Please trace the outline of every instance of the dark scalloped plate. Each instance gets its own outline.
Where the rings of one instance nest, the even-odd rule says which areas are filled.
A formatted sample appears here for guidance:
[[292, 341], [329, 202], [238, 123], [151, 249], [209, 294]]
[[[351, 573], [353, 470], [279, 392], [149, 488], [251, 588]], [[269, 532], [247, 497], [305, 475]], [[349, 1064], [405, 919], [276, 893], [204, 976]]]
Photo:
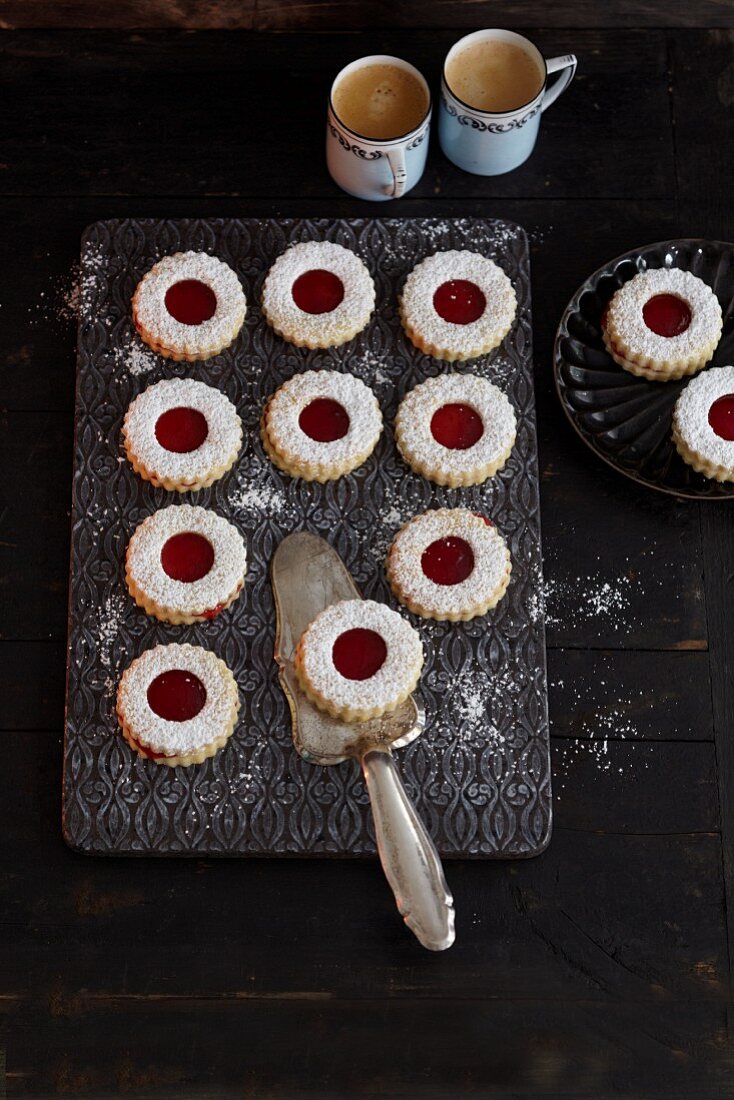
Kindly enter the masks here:
[[583, 283], [569, 303], [559, 324], [554, 349], [554, 377], [562, 407], [579, 436], [608, 465], [641, 485], [683, 498], [717, 500], [734, 498], [734, 483], [719, 483], [693, 471], [679, 456], [671, 439], [671, 422], [674, 402], [690, 378], [663, 383], [637, 378], [617, 365], [607, 352], [602, 341], [600, 321], [604, 308], [616, 290], [642, 270], [674, 266], [691, 272], [712, 287], [720, 302], [724, 316], [723, 334], [710, 366], [734, 364], [734, 244], [694, 239], [682, 239], [656, 243], [624, 254], [599, 269]]

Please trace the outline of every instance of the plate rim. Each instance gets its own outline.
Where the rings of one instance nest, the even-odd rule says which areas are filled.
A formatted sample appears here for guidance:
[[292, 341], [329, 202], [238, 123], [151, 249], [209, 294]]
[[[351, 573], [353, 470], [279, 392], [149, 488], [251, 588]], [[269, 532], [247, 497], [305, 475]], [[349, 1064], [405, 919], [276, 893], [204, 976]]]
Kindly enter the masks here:
[[553, 375], [555, 388], [559, 403], [567, 420], [577, 436], [589, 450], [610, 468], [642, 488], [657, 491], [675, 499], [717, 503], [734, 499], [734, 482], [732, 482], [730, 491], [716, 495], [674, 489], [648, 479], [632, 472], [606, 454], [595, 445], [591, 437], [582, 431], [565, 400], [560, 375], [561, 364], [565, 361], [560, 352], [561, 340], [568, 334], [567, 321], [578, 304], [583, 293], [594, 288], [603, 275], [612, 275], [621, 263], [627, 260], [636, 260], [653, 250], [690, 245], [706, 245], [728, 250], [734, 263], [734, 242], [730, 242], [700, 237], [683, 237], [649, 243], [624, 252], [600, 266], [579, 285], [564, 309], [556, 329], [553, 347]]

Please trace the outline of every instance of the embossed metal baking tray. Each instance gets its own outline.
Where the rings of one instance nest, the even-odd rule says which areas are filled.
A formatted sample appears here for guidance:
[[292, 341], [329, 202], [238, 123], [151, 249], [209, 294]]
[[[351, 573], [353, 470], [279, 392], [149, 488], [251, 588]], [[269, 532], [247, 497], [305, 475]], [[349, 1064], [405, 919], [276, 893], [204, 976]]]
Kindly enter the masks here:
[[[426, 710], [426, 731], [397, 756], [407, 788], [443, 857], [529, 857], [543, 850], [551, 834], [551, 798], [528, 245], [522, 228], [502, 221], [431, 219], [286, 220], [220, 219], [163, 221], [128, 219], [95, 223], [83, 235], [73, 491], [67, 706], [63, 792], [63, 831], [68, 844], [85, 853], [132, 855], [369, 855], [375, 851], [366, 792], [356, 763], [326, 769], [303, 762], [292, 746], [290, 713], [273, 658], [275, 617], [268, 570], [274, 549], [288, 532], [305, 528], [326, 537], [340, 554], [365, 596], [394, 603], [383, 570], [384, 555], [393, 533], [411, 516], [433, 506], [467, 506], [490, 516], [509, 542], [514, 566], [508, 593], [494, 612], [468, 623], [437, 623], [414, 619], [424, 639], [426, 661], [420, 687]], [[234, 607], [206, 624], [176, 628], [150, 619], [126, 595], [123, 562], [128, 539], [140, 520], [174, 499], [135, 476], [120, 447], [120, 428], [127, 405], [148, 383], [185, 374], [220, 388], [237, 404], [246, 431], [243, 452], [230, 475], [188, 499], [224, 514], [244, 531], [250, 562], [244, 591]], [[398, 401], [417, 381], [453, 368], [420, 354], [404, 336], [397, 315], [397, 293], [408, 271], [424, 256], [450, 248], [477, 250], [498, 262], [516, 285], [519, 319], [496, 354], [455, 368], [482, 374], [505, 390], [518, 413], [517, 443], [504, 470], [484, 485], [470, 489], [442, 489], [410, 472], [397, 454], [391, 427]], [[201, 766], [171, 769], [135, 756], [118, 732], [114, 706], [117, 680], [132, 659], [153, 644], [177, 640], [203, 644], [228, 662], [239, 683], [242, 705], [238, 727], [225, 748]], [[385, 415], [385, 432], [369, 461], [349, 477], [323, 485], [285, 478], [264, 456], [257, 429], [265, 397], [291, 375], [311, 367], [348, 371], [372, 385]], [[188, 248], [217, 254], [238, 272], [249, 300], [244, 330], [230, 349], [206, 363], [178, 364], [153, 356], [139, 343], [130, 318], [130, 300], [139, 278], [161, 256]], [[323, 352], [296, 348], [279, 339], [263, 320], [257, 301], [268, 267], [291, 242], [332, 239], [358, 252], [377, 281], [377, 309], [368, 327], [350, 344]]]

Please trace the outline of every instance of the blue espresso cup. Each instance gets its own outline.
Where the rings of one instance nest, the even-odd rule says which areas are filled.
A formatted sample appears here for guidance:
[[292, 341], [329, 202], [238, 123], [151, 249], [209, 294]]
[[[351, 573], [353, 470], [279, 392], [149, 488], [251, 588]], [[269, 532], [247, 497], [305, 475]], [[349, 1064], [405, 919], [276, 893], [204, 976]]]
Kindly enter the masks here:
[[[470, 173], [487, 176], [503, 174], [516, 168], [527, 160], [534, 148], [543, 111], [554, 102], [568, 86], [575, 75], [577, 61], [573, 53], [546, 60], [532, 42], [520, 34], [505, 29], [490, 29], [475, 32], [459, 40], [448, 53], [444, 63], [439, 114], [439, 140], [443, 152], [456, 166]], [[493, 112], [478, 109], [461, 100], [450, 87], [446, 75], [452, 60], [467, 47], [486, 41], [510, 43], [523, 50], [537, 64], [540, 89], [533, 99], [512, 110]], [[549, 86], [548, 77], [559, 72], [558, 78]]]
[[[328, 107], [326, 141], [327, 167], [332, 178], [344, 191], [358, 198], [374, 201], [382, 201], [401, 197], [418, 182], [424, 171], [428, 147], [432, 108], [430, 90], [422, 74], [406, 61], [389, 55], [372, 55], [353, 62], [342, 69], [333, 82]], [[349, 128], [338, 116], [333, 106], [334, 90], [343, 79], [360, 68], [372, 65], [388, 65], [410, 72], [417, 80], [425, 91], [427, 107], [421, 121], [413, 130], [394, 139], [385, 140], [368, 138]]]

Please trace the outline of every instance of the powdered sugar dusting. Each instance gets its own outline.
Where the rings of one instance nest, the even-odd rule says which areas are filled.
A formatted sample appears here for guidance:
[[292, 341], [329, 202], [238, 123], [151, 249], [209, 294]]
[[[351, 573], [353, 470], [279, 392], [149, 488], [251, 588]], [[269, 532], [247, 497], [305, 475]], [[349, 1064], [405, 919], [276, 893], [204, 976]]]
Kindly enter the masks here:
[[83, 264], [76, 262], [72, 264], [67, 274], [53, 278], [49, 291], [40, 291], [40, 300], [36, 305], [28, 307], [29, 312], [37, 311], [44, 320], [53, 319], [69, 324], [75, 324], [84, 313], [89, 311], [100, 288], [100, 280], [106, 266], [106, 258], [100, 246], [87, 246], [83, 255]]
[[[206, 478], [216, 469], [227, 466], [239, 452], [242, 441], [242, 424], [234, 406], [221, 391], [193, 379], [165, 379], [150, 386], [131, 403], [124, 420], [123, 431], [127, 452], [148, 470], [160, 478], [193, 481]], [[158, 441], [155, 434], [155, 426], [162, 413], [177, 407], [191, 408], [203, 413], [209, 427], [207, 437], [199, 447], [189, 452], [174, 452], [166, 450]]]
[[[437, 480], [458, 477], [472, 477], [484, 468], [498, 463], [513, 445], [516, 432], [516, 418], [514, 409], [505, 395], [498, 387], [481, 377], [467, 374], [449, 374], [427, 379], [418, 385], [403, 398], [396, 417], [395, 426], [399, 448], [409, 463], [416, 468], [425, 468]], [[483, 432], [478, 441], [467, 449], [450, 449], [439, 443], [431, 433], [431, 420], [438, 409], [449, 403], [466, 404], [479, 415], [483, 424]]]
[[[632, 580], [625, 575], [611, 581], [588, 575], [580, 578], [574, 583], [547, 578], [544, 583], [544, 599], [546, 607], [546, 620], [549, 625], [563, 623], [568, 626], [574, 626], [598, 617], [604, 618], [614, 625], [624, 625], [631, 603]], [[555, 609], [563, 604], [563, 614]]]
[[[647, 361], [664, 363], [696, 359], [718, 342], [722, 327], [722, 314], [718, 300], [709, 286], [690, 272], [675, 268], [661, 268], [640, 273], [626, 283], [615, 293], [608, 307], [606, 326], [608, 336], [622, 356], [641, 357]], [[674, 336], [662, 336], [652, 331], [644, 321], [643, 308], [649, 299], [660, 294], [672, 294], [687, 302], [691, 310], [691, 321], [686, 330]]]
[[120, 625], [126, 608], [126, 599], [122, 593], [116, 592], [106, 598], [100, 610], [95, 609], [95, 623], [96, 627], [95, 636], [97, 659], [103, 667], [108, 669], [113, 666], [113, 651], [119, 632]]
[[[275, 261], [266, 278], [262, 293], [262, 307], [267, 320], [285, 339], [296, 339], [315, 347], [326, 347], [342, 343], [367, 325], [376, 301], [374, 283], [364, 263], [356, 254], [336, 243], [309, 241], [292, 245]], [[344, 289], [343, 299], [332, 311], [320, 314], [311, 314], [299, 308], [293, 297], [292, 286], [299, 276], [311, 270], [327, 270], [340, 280]]]
[[508, 736], [500, 731], [505, 724], [502, 720], [507, 713], [514, 713], [518, 705], [518, 699], [523, 686], [506, 667], [493, 671], [470, 667], [461, 672], [447, 687], [442, 707], [436, 718], [438, 730], [446, 737], [480, 749], [487, 747], [501, 753], [507, 746]]
[[[408, 330], [412, 330], [424, 341], [453, 355], [471, 359], [498, 345], [510, 329], [517, 309], [517, 299], [511, 282], [502, 269], [491, 260], [477, 253], [458, 250], [447, 250], [428, 257], [415, 267], [406, 280], [400, 300], [402, 321]], [[438, 314], [433, 304], [434, 294], [441, 285], [452, 280], [466, 280], [478, 286], [486, 298], [486, 306], [479, 319], [467, 324], [455, 324], [446, 320]]]
[[[238, 277], [228, 265], [219, 259], [206, 253], [189, 251], [164, 257], [143, 277], [134, 294], [132, 305], [135, 323], [145, 339], [169, 352], [205, 358], [215, 354], [233, 340], [243, 324], [246, 311], [246, 299]], [[174, 284], [186, 280], [199, 281], [211, 288], [216, 298], [216, 308], [212, 317], [196, 325], [182, 323], [170, 314], [165, 303], [166, 293]]]
[[[174, 643], [147, 650], [129, 666], [123, 675], [118, 691], [118, 709], [136, 740], [153, 751], [171, 756], [182, 755], [195, 751], [225, 735], [231, 730], [238, 699], [237, 687], [229, 669], [214, 653], [198, 646]], [[151, 709], [147, 697], [148, 687], [158, 675], [174, 669], [190, 672], [201, 681], [207, 693], [203, 708], [194, 717], [184, 721], [171, 721], [163, 719]]]
[[673, 416], [673, 428], [683, 442], [696, 456], [734, 476], [734, 440], [725, 439], [716, 434], [709, 422], [709, 411], [713, 403], [720, 397], [734, 394], [734, 365], [710, 368], [689, 382], [683, 390], [676, 403]]
[[[273, 449], [288, 466], [308, 466], [326, 471], [333, 465], [344, 465], [353, 468], [355, 461], [365, 457], [373, 450], [382, 430], [382, 415], [379, 404], [371, 390], [358, 378], [340, 371], [308, 371], [293, 377], [279, 388], [268, 403], [265, 414], [266, 433]], [[327, 398], [337, 402], [348, 413], [349, 425], [345, 436], [330, 442], [320, 442], [309, 437], [300, 426], [299, 419], [304, 409], [318, 398]]]
[[[336, 707], [369, 710], [388, 707], [412, 688], [423, 661], [423, 650], [419, 634], [400, 614], [385, 605], [369, 600], [355, 599], [333, 604], [320, 614], [307, 629], [303, 637], [300, 651], [300, 668], [313, 689]], [[381, 635], [387, 645], [387, 656], [381, 668], [366, 680], [350, 680], [341, 675], [333, 664], [332, 653], [335, 641], [342, 633], [355, 628], [371, 630]]]
[[[480, 517], [468, 509], [434, 509], [410, 520], [397, 535], [388, 558], [388, 575], [400, 598], [408, 603], [422, 606], [437, 618], [464, 613], [483, 613], [482, 609], [506, 581], [510, 568], [510, 556], [505, 542], [494, 526], [490, 526]], [[474, 556], [474, 565], [468, 577], [460, 583], [450, 585], [434, 583], [425, 573], [422, 566], [422, 555], [433, 542], [448, 537], [463, 539], [470, 546]]]
[[[148, 598], [165, 610], [188, 615], [201, 615], [228, 601], [243, 581], [247, 564], [245, 544], [239, 531], [224, 518], [207, 509], [187, 504], [160, 509], [141, 523], [131, 537], [126, 560], [127, 572], [134, 585]], [[196, 581], [188, 582], [173, 579], [164, 571], [161, 559], [163, 548], [169, 538], [184, 532], [200, 534], [210, 543], [214, 551], [214, 560], [208, 573]]]
[[134, 376], [138, 376], [146, 374], [164, 363], [163, 359], [147, 348], [135, 337], [122, 340], [120, 344], [113, 349], [113, 360], [117, 371], [124, 370]]

